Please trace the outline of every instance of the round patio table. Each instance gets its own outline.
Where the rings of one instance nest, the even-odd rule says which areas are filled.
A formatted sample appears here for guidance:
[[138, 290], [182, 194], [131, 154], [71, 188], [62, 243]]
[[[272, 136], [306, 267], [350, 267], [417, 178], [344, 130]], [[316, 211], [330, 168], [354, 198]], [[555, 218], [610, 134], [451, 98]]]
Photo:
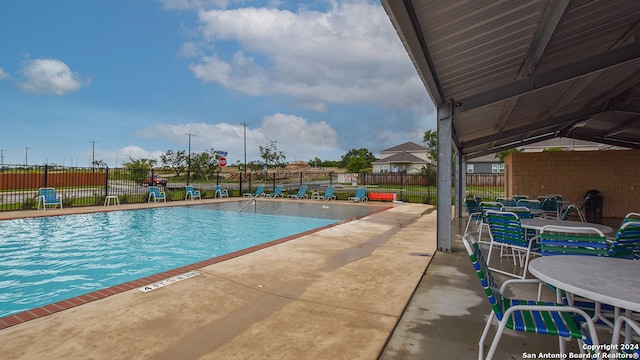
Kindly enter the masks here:
[[604, 234], [610, 234], [615, 231], [610, 227], [602, 224], [589, 223], [577, 221], [562, 220], [541, 218], [534, 218], [532, 219], [522, 219], [520, 220], [522, 228], [529, 229], [540, 231], [544, 226], [548, 225], [570, 227], [591, 227], [595, 228], [599, 230]]
[[[570, 255], [558, 255], [556, 256], [544, 256], [531, 260], [528, 267], [529, 272], [539, 279], [564, 291], [590, 299], [601, 303], [636, 312], [640, 312], [640, 262], [632, 260], [611, 257]], [[610, 326], [614, 326], [598, 312], [595, 316]]]

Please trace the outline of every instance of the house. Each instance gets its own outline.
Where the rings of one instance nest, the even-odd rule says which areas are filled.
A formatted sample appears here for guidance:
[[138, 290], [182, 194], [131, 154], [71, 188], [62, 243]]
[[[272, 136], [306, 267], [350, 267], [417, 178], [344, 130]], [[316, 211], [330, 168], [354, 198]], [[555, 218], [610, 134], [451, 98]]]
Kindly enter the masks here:
[[[558, 137], [523, 146], [518, 148], [521, 152], [537, 152], [548, 151], [552, 149], [559, 151], [590, 151], [603, 150], [624, 149], [610, 146], [593, 142], [570, 138]], [[467, 174], [478, 173], [482, 174], [499, 173], [504, 173], [504, 165], [494, 153], [474, 158], [467, 161]]]
[[504, 165], [496, 155], [495, 153], [486, 155], [474, 158], [467, 161], [467, 174], [479, 173], [480, 174], [504, 173]]
[[428, 164], [434, 163], [429, 156], [429, 149], [413, 142], [407, 142], [381, 151], [380, 152], [380, 159], [372, 162], [373, 168], [373, 173], [378, 173], [397, 172], [411, 174], [416, 173], [420, 173], [421, 169]]

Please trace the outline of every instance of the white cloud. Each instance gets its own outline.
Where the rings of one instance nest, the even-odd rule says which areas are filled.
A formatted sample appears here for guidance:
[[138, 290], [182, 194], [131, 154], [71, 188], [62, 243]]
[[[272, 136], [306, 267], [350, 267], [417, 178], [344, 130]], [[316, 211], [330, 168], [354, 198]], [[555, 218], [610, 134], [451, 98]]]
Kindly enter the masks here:
[[30, 93], [41, 94], [52, 94], [60, 96], [70, 92], [78, 91], [80, 87], [89, 85], [90, 80], [77, 73], [72, 72], [68, 65], [59, 60], [49, 58], [47, 59], [38, 59], [28, 60], [22, 70], [22, 74], [25, 80], [19, 85], [22, 89]]
[[[299, 160], [309, 160], [317, 156], [323, 158], [334, 158], [338, 137], [336, 132], [327, 122], [310, 122], [298, 116], [282, 114], [274, 114], [263, 118], [262, 122], [258, 128], [247, 127], [246, 135], [248, 160], [259, 159], [258, 147], [266, 145], [268, 141], [273, 140], [277, 141], [277, 148], [290, 157], [295, 156]], [[156, 124], [139, 130], [136, 135], [142, 138], [151, 139], [160, 138], [171, 144], [169, 147], [175, 150], [188, 148], [188, 133], [192, 133], [191, 144], [191, 152], [201, 152], [212, 148], [228, 152], [230, 162], [243, 161], [244, 151], [244, 128], [242, 124], [217, 123], [217, 124], [192, 123], [179, 125], [163, 124]], [[290, 158], [286, 160], [295, 160]]]
[[9, 75], [5, 70], [4, 72], [4, 69], [0, 67], [0, 80], [8, 79]]
[[[385, 12], [379, 4], [363, 2], [347, 2], [333, 5], [326, 13], [302, 9], [294, 12], [272, 8], [244, 8], [228, 10], [203, 10], [199, 12], [200, 30], [203, 43], [212, 44], [219, 42], [237, 42], [240, 50], [227, 59], [220, 52], [202, 56], [189, 66], [194, 75], [205, 82], [217, 83], [231, 90], [254, 96], [265, 95], [285, 95], [293, 97], [297, 103], [314, 110], [326, 111], [326, 104], [354, 104], [373, 103], [397, 107], [420, 107], [423, 113], [427, 107], [425, 90]], [[202, 47], [201, 53], [208, 52]]]

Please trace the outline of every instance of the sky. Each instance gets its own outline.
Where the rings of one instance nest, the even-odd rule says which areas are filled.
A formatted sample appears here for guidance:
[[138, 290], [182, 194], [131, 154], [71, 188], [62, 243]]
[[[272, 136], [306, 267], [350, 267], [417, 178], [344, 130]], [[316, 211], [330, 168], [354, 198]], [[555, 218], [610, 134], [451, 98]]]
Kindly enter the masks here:
[[274, 140], [278, 151], [283, 151], [287, 161], [338, 160], [351, 149], [365, 148], [377, 155], [382, 150], [411, 140], [421, 145], [424, 132], [436, 128], [435, 109], [380, 1], [176, 0], [23, 0], [3, 2], [0, 6], [0, 144], [2, 164], [51, 164], [88, 167], [93, 160], [101, 160], [114, 168], [131, 159], [157, 159], [168, 150], [201, 152], [213, 149], [226, 152], [229, 165], [244, 162], [246, 140], [246, 161], [260, 161], [260, 147]]

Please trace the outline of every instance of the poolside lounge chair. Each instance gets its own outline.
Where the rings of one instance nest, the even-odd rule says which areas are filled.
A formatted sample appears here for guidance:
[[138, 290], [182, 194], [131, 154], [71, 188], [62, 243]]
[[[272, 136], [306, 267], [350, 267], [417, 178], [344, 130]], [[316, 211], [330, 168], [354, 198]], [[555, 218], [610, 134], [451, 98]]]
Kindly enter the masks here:
[[288, 195], [288, 198], [297, 199], [304, 199], [308, 198], [307, 191], [307, 186], [304, 186], [304, 185], [300, 187], [297, 193], [297, 194]]
[[275, 189], [273, 193], [269, 194], [267, 193], [263, 193], [263, 196], [266, 197], [274, 198], [279, 197], [284, 197], [284, 194], [282, 193], [283, 189], [283, 187], [282, 185], [278, 185]]
[[62, 195], [57, 195], [54, 188], [40, 188], [39, 191], [37, 209], [40, 210], [40, 204], [42, 204], [42, 209], [46, 211], [46, 207], [53, 205], [55, 209], [58, 204], [62, 210], [63, 205], [62, 204]]
[[323, 195], [319, 195], [315, 196], [315, 199], [320, 200], [326, 200], [324, 201], [332, 200], [336, 200], [336, 196], [334, 194], [334, 187], [328, 187], [324, 193]]
[[246, 197], [254, 197], [261, 196], [263, 193], [265, 186], [263, 185], [259, 185], [254, 193], [244, 193], [243, 196]]
[[348, 198], [349, 201], [361, 202], [368, 201], [368, 197], [366, 195], [366, 188], [362, 187], [357, 189], [355, 196], [351, 197]]
[[491, 272], [478, 245], [469, 233], [463, 237], [464, 245], [492, 309], [479, 341], [479, 359], [485, 358], [484, 349], [484, 343], [494, 319], [498, 321], [498, 328], [485, 359], [492, 359], [505, 328], [521, 332], [544, 334], [558, 337], [560, 354], [564, 354], [565, 347], [564, 340], [573, 339], [578, 341], [582, 353], [584, 348], [581, 344], [598, 345], [598, 339], [595, 326], [590, 316], [584, 311], [574, 307], [561, 305], [551, 302], [544, 302], [532, 300], [519, 300], [508, 298], [504, 295], [507, 287], [515, 283], [528, 283], [540, 285], [541, 281], [537, 279], [512, 279], [507, 281], [500, 287]]
[[148, 198], [148, 202], [151, 202], [153, 198], [153, 202], [157, 202], [159, 200], [163, 200], [165, 203], [166, 201], [165, 191], [160, 191], [158, 187], [156, 186], [149, 186], [148, 190], [149, 192]]
[[189, 199], [190, 197], [192, 201], [195, 198], [201, 199], [201, 195], [200, 191], [193, 188], [193, 186], [185, 186], [185, 200]]
[[214, 188], [215, 192], [214, 193], [214, 197], [215, 199], [217, 195], [218, 196], [221, 198], [225, 197], [229, 198], [229, 194], [227, 189], [223, 189], [222, 186], [218, 185], [217, 184]]

